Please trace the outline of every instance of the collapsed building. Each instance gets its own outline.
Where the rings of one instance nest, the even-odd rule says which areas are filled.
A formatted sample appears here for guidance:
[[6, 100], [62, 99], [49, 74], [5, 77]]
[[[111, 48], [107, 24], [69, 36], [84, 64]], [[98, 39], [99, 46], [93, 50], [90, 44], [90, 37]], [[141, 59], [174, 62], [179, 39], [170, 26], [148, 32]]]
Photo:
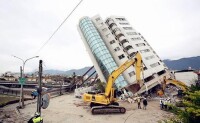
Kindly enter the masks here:
[[[121, 65], [129, 59], [133, 59], [136, 52], [138, 52], [141, 54], [143, 62], [143, 72], [140, 73], [143, 78], [144, 82], [144, 86], [136, 93], [141, 93], [145, 92], [147, 88], [150, 89], [156, 86], [162, 82], [164, 76], [170, 79], [170, 74], [167, 67], [157, 54], [142, 35], [133, 28], [130, 24], [125, 17], [119, 16], [114, 16], [108, 17], [105, 21], [98, 15], [91, 18], [89, 17], [82, 17], [79, 22], [78, 29], [84, 44], [88, 53], [99, 76], [101, 81], [106, 82], [110, 74]], [[119, 89], [123, 88], [127, 88], [129, 90], [134, 93], [137, 87], [135, 86], [136, 82], [136, 77], [135, 70], [133, 66], [131, 66], [121, 75], [115, 80], [114, 86]]]

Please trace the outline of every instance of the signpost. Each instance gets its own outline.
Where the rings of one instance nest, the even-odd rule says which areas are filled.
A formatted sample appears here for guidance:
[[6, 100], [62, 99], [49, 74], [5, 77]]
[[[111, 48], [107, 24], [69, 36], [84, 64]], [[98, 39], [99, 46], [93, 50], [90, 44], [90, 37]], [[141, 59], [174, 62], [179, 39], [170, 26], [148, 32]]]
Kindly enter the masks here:
[[22, 85], [24, 85], [27, 79], [25, 78], [21, 78], [20, 76], [19, 81], [19, 83]]

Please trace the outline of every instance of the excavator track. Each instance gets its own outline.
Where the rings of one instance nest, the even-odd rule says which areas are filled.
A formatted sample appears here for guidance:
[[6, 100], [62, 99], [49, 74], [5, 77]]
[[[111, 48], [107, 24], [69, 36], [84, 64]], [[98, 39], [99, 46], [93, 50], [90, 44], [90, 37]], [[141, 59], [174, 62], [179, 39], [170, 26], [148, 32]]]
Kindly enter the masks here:
[[102, 114], [124, 114], [126, 111], [127, 110], [123, 107], [112, 105], [108, 105], [110, 106], [94, 106], [92, 109], [92, 113], [93, 115]]

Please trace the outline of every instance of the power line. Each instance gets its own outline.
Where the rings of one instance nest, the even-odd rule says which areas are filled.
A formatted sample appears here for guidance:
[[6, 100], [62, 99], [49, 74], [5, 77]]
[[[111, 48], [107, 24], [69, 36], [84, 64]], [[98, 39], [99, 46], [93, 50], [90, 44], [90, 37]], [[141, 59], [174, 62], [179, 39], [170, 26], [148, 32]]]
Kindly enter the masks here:
[[60, 28], [66, 21], [76, 9], [81, 3], [83, 0], [81, 0], [74, 8], [70, 13], [58, 27], [48, 39], [36, 53], [37, 55], [44, 47], [51, 39]]

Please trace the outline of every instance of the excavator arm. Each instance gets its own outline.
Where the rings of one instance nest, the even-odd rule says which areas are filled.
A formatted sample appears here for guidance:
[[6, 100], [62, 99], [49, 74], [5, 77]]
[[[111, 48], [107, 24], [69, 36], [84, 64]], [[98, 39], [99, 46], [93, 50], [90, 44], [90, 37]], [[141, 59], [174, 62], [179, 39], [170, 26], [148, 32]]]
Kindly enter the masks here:
[[111, 75], [109, 76], [105, 90], [105, 93], [101, 94], [93, 94], [85, 93], [83, 96], [83, 100], [86, 102], [90, 102], [90, 107], [92, 108], [91, 112], [93, 113], [91, 114], [101, 114], [118, 113], [122, 113], [122, 114], [126, 112], [126, 110], [124, 107], [120, 107], [116, 100], [117, 100], [114, 95], [114, 90], [113, 85], [115, 81], [118, 77], [121, 74], [132, 65], [134, 65], [136, 73], [136, 79], [138, 83], [139, 84], [141, 85], [140, 73], [141, 69], [142, 61], [141, 55], [137, 52], [134, 59], [131, 59], [127, 61], [111, 73]]
[[107, 84], [105, 90], [105, 96], [108, 97], [110, 95], [112, 87], [115, 81], [118, 77], [121, 74], [132, 65], [134, 65], [136, 73], [136, 79], [138, 83], [138, 85], [141, 80], [140, 75], [142, 62], [142, 58], [140, 54], [137, 52], [134, 59], [131, 59], [127, 61], [119, 67], [117, 68], [119, 69], [114, 70], [110, 76], [109, 76]]
[[167, 79], [166, 82], [166, 84], [172, 84], [180, 88], [181, 90], [186, 91], [188, 87], [182, 82], [177, 80], [171, 79]]
[[167, 85], [170, 84], [175, 85], [175, 86], [180, 88], [181, 90], [186, 91], [188, 88], [186, 84], [183, 84], [185, 83], [174, 79], [167, 79], [166, 76], [164, 76], [162, 86], [162, 90], [160, 90], [157, 92], [161, 94], [158, 95], [163, 95], [164, 92]]

